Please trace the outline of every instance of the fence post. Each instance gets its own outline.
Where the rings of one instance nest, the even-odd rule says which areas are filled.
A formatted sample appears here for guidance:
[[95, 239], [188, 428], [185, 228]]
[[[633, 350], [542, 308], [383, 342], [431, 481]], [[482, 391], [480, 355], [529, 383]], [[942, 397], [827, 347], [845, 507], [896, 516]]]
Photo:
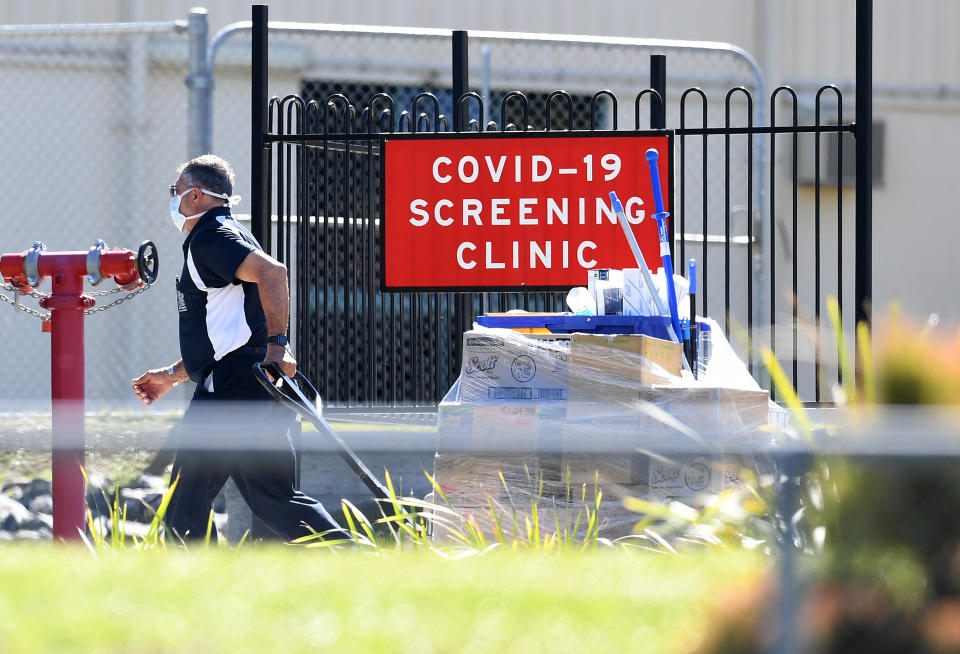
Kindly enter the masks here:
[[490, 103], [492, 102], [491, 81], [491, 59], [492, 49], [490, 44], [484, 44], [482, 47], [482, 80], [481, 95], [483, 99], [483, 113], [480, 117], [480, 131], [484, 131], [490, 116]]
[[468, 33], [463, 30], [457, 30], [452, 32], [452, 87], [453, 103], [454, 131], [465, 131], [469, 116], [462, 115], [460, 99], [469, 89], [468, 53], [467, 49]]
[[[650, 59], [650, 88], [654, 90], [659, 94], [659, 98], [655, 95], [650, 98], [650, 129], [666, 129], [666, 55], [658, 54], [651, 54]], [[668, 222], [668, 236], [669, 242], [676, 250], [675, 239], [675, 221], [672, 217]], [[669, 192], [669, 204], [672, 212], [673, 200], [673, 187], [671, 174]], [[684, 264], [682, 257], [674, 257], [681, 269]]]
[[872, 280], [872, 61], [873, 51], [872, 24], [873, 0], [857, 0], [856, 9], [856, 114], [855, 137], [856, 141], [855, 242], [855, 312], [856, 322], [864, 322], [869, 326], [871, 322]]
[[[453, 123], [455, 132], [465, 131], [469, 118], [469, 109], [464, 111], [459, 100], [469, 89], [468, 50], [468, 32], [463, 30], [457, 30], [452, 32], [452, 80], [453, 110]], [[472, 325], [473, 317], [473, 297], [471, 293], [458, 293], [456, 301], [456, 308], [458, 316], [457, 325], [460, 336], [456, 350], [459, 354], [455, 369], [451, 371], [454, 375], [462, 366], [462, 333]]]
[[650, 56], [650, 88], [656, 91], [660, 95], [659, 100], [655, 96], [651, 98], [650, 107], [650, 123], [651, 129], [666, 129], [666, 56], [661, 54], [654, 54]]
[[266, 185], [269, 181], [267, 169], [265, 165], [265, 146], [264, 137], [267, 125], [266, 106], [267, 102], [268, 32], [268, 7], [264, 5], [252, 5], [252, 97], [251, 114], [252, 120], [251, 149], [251, 232], [260, 243], [266, 252], [270, 252], [268, 216], [265, 205]]
[[212, 152], [211, 116], [213, 80], [207, 62], [208, 21], [206, 8], [195, 7], [190, 9], [188, 23], [189, 55], [189, 73], [185, 80], [188, 91], [188, 110], [187, 153], [188, 159]]

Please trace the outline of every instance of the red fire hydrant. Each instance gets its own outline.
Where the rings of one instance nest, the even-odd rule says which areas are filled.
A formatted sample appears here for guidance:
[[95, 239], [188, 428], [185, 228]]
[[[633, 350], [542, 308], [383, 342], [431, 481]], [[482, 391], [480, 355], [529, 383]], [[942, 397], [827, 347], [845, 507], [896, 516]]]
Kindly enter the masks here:
[[95, 298], [83, 294], [85, 276], [94, 284], [111, 276], [117, 284], [130, 290], [155, 281], [158, 267], [156, 248], [152, 242], [145, 241], [137, 252], [116, 248], [108, 250], [101, 240], [88, 251], [62, 252], [46, 252], [42, 243], [37, 242], [33, 249], [17, 254], [3, 254], [0, 258], [0, 276], [20, 292], [31, 292], [48, 276], [52, 281], [52, 293], [40, 300], [40, 306], [50, 311], [50, 320], [43, 323], [43, 330], [51, 332], [52, 461], [53, 525], [53, 540], [79, 540], [85, 529], [85, 486], [81, 468], [84, 464], [84, 311], [94, 306]]

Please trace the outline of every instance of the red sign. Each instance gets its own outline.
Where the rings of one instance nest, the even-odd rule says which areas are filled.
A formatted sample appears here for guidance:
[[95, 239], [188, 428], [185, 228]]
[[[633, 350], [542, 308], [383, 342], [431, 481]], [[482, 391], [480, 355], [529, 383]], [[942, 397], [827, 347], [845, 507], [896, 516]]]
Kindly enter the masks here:
[[589, 268], [637, 268], [636, 261], [610, 202], [609, 192], [616, 192], [648, 267], [655, 270], [661, 263], [654, 203], [646, 152], [650, 147], [658, 150], [663, 196], [669, 202], [669, 136], [594, 136], [530, 137], [513, 135], [493, 138], [387, 138], [384, 145], [383, 284], [384, 289], [445, 288], [573, 287], [586, 285]]

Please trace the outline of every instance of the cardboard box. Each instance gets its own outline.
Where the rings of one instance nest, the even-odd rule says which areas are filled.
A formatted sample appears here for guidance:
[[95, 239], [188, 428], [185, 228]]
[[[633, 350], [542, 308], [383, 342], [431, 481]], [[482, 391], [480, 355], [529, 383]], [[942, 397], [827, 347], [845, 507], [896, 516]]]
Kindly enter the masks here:
[[650, 500], [679, 500], [695, 506], [701, 505], [710, 495], [733, 489], [742, 488], [746, 482], [745, 472], [749, 471], [751, 477], [773, 474], [775, 469], [772, 459], [761, 455], [754, 456], [748, 455], [719, 454], [711, 456], [699, 456], [681, 455], [658, 457], [651, 457], [649, 461], [649, 474], [646, 484], [649, 490], [645, 495]]
[[463, 361], [460, 379], [460, 401], [464, 404], [529, 402], [533, 403], [564, 402], [568, 397], [568, 373], [570, 336], [560, 334], [501, 334], [475, 330], [464, 333]]
[[524, 404], [463, 404], [442, 402], [438, 408], [438, 434], [437, 451], [443, 453], [530, 453], [558, 451], [560, 446], [559, 426], [565, 421], [566, 409], [564, 405], [555, 403], [540, 405], [534, 403]]
[[559, 459], [555, 457], [539, 457], [533, 454], [484, 454], [462, 453], [436, 453], [434, 464], [434, 478], [452, 506], [486, 506], [490, 499], [529, 505], [529, 499], [536, 497], [553, 497], [560, 493], [561, 485]]
[[626, 409], [635, 404], [637, 395], [642, 386], [674, 381], [680, 375], [682, 350], [680, 344], [643, 335], [578, 334], [571, 334], [569, 393], [570, 401], [595, 402], [605, 402]]
[[[702, 448], [698, 443], [724, 444], [755, 440], [761, 443], [765, 441], [764, 433], [769, 423], [769, 401], [767, 392], [719, 388], [677, 387], [658, 385], [642, 386], [629, 388], [633, 395], [628, 399], [614, 389], [604, 401], [588, 400], [567, 402], [564, 427], [563, 445], [564, 451], [587, 450], [606, 452], [637, 446], [658, 451], [672, 447]], [[596, 430], [598, 424], [604, 425], [604, 430]]]
[[[645, 335], [629, 334], [620, 335], [576, 333], [571, 335], [570, 362], [572, 372], [581, 371], [593, 373], [598, 377], [606, 377], [613, 381], [620, 380], [648, 384], [669, 382], [682, 373], [682, 348], [680, 344]], [[656, 366], [642, 365], [641, 357]]]
[[580, 496], [581, 488], [585, 486], [590, 494], [595, 484], [599, 484], [600, 488], [607, 489], [610, 485], [629, 486], [637, 483], [640, 476], [637, 469], [638, 460], [646, 464], [646, 457], [629, 454], [597, 454], [585, 452], [564, 452], [561, 458], [561, 475], [565, 483], [568, 477], [570, 484], [576, 488], [575, 495]]
[[[655, 386], [639, 389], [640, 402], [649, 402], [659, 409], [671, 415], [685, 427], [710, 442], [719, 442], [734, 437], [754, 434], [769, 422], [769, 393], [764, 390], [755, 391], [725, 388]], [[641, 420], [641, 429], [648, 429], [653, 432], [662, 432], [664, 426], [648, 416]]]
[[[635, 497], [658, 503], [678, 501], [698, 509], [703, 507], [718, 493], [743, 487], [746, 482], [745, 470], [756, 476], [774, 473], [773, 461], [749, 456], [716, 453], [712, 455], [670, 455], [647, 457], [635, 454], [620, 456], [565, 455], [557, 475], [550, 462], [538, 457], [436, 456], [435, 476], [452, 508], [466, 519], [472, 519], [490, 540], [494, 535], [494, 511], [506, 535], [510, 538], [515, 518], [523, 538], [527, 520], [539, 519], [541, 534], [571, 529], [579, 514], [583, 528], [586, 506], [593, 510], [600, 490], [599, 533], [600, 537], [615, 538], [628, 535], [644, 516], [624, 507], [624, 498]], [[442, 541], [449, 533], [439, 529], [433, 535]]]
[[[595, 509], [596, 487], [592, 482], [567, 481], [556, 458], [509, 456], [438, 455], [435, 459], [434, 477], [450, 504], [463, 518], [473, 520], [490, 541], [495, 535], [495, 514], [506, 536], [512, 539], [515, 524], [518, 538], [526, 538], [526, 523], [538, 520], [541, 534], [551, 534], [557, 531], [557, 525], [571, 532], [579, 517], [578, 538], [584, 537], [587, 522], [585, 508]], [[614, 537], [628, 534], [641, 516], [625, 510], [622, 505], [622, 496], [608, 492], [601, 484], [603, 495], [599, 515], [601, 536]], [[432, 537], [439, 542], [450, 538], [449, 531], [436, 526]], [[586, 458], [581, 463], [587, 465]]]
[[514, 404], [527, 402], [539, 404], [567, 401], [571, 399], [619, 402], [634, 401], [639, 386], [665, 382], [680, 374], [682, 350], [679, 344], [644, 335], [566, 334], [501, 334], [472, 330], [464, 334], [464, 354], [460, 382], [460, 401], [465, 404], [500, 403]]
[[716, 494], [723, 489], [723, 475], [714, 461], [706, 457], [670, 456], [668, 457], [649, 457], [648, 487], [653, 495], [660, 495], [666, 498], [686, 498], [704, 494]]

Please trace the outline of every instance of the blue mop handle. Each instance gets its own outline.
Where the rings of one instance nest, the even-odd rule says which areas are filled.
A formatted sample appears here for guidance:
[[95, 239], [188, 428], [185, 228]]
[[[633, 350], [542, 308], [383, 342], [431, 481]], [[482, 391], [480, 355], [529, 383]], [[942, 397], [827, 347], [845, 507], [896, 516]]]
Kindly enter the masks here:
[[649, 167], [656, 211], [655, 216], [658, 226], [660, 245], [660, 251], [665, 275], [671, 321], [675, 332], [680, 335], [681, 329], [677, 304], [676, 291], [673, 278], [673, 268], [666, 219], [669, 215], [664, 209], [658, 165], [659, 152], [655, 149], [651, 148], [646, 151], [646, 157]]

